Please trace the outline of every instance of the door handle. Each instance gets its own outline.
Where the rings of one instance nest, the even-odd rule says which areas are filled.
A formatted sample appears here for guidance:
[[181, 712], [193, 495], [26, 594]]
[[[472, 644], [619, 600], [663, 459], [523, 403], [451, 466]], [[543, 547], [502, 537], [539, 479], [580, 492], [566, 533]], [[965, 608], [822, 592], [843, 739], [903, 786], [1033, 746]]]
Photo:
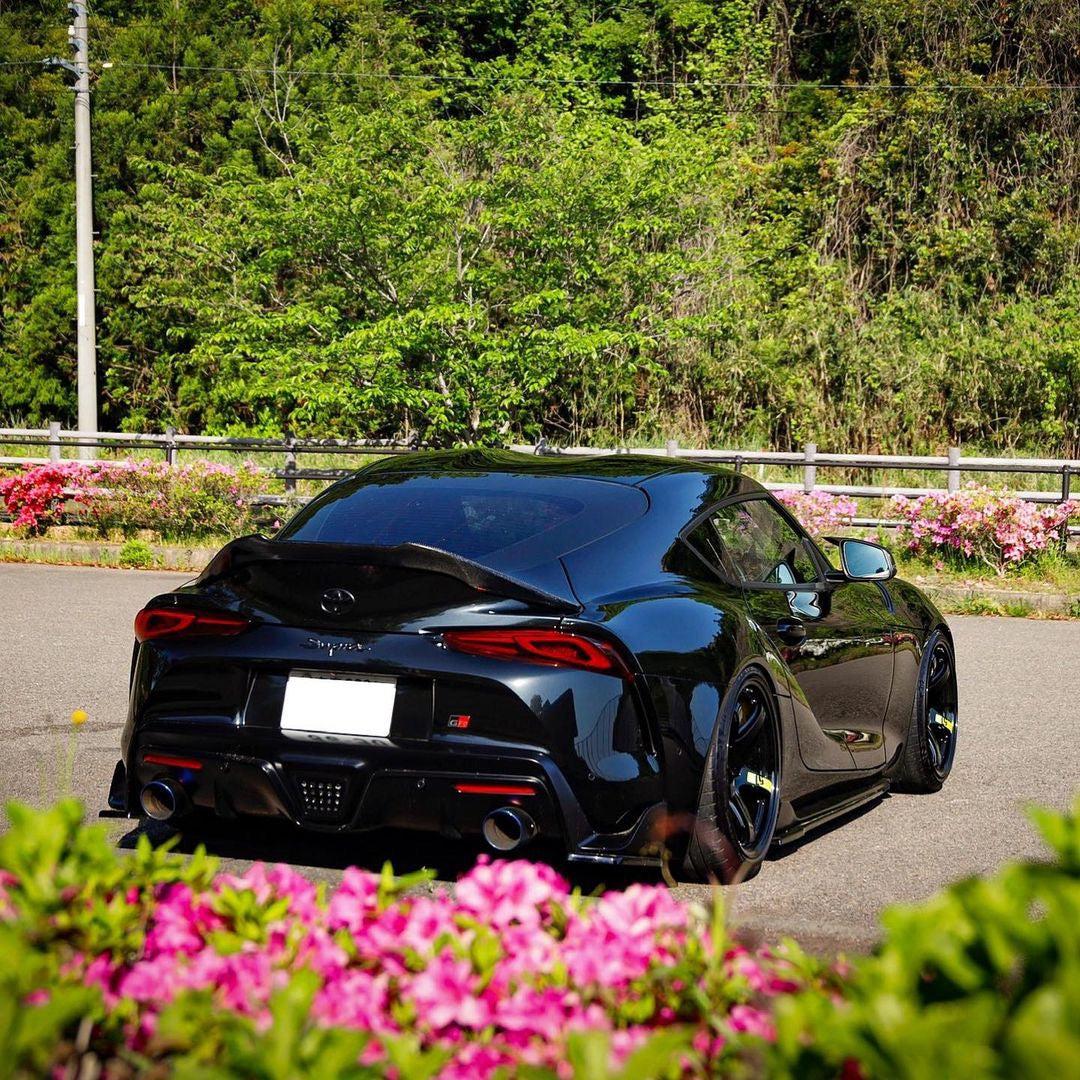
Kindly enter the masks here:
[[806, 629], [804, 624], [801, 620], [793, 618], [779, 618], [776, 623], [776, 631], [778, 636], [785, 644], [794, 645], [800, 644], [806, 637]]

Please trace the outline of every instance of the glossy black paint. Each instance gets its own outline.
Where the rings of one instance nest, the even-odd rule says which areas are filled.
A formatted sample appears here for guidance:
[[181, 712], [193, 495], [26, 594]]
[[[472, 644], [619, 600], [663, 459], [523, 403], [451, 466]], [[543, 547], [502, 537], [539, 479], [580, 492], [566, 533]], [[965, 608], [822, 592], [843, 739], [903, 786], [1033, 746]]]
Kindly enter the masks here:
[[[529, 809], [542, 835], [560, 841], [574, 857], [610, 860], [652, 857], [668, 822], [692, 816], [721, 700], [734, 676], [751, 664], [768, 674], [781, 722], [782, 787], [777, 829], [779, 840], [883, 790], [906, 735], [923, 645], [944, 618], [917, 589], [905, 583], [826, 580], [828, 562], [811, 543], [821, 577], [814, 585], [748, 587], [725, 580], [684, 538], [690, 525], [725, 499], [770, 498], [755, 481], [727, 470], [647, 456], [541, 457], [475, 450], [411, 455], [378, 462], [323, 494], [330, 503], [372, 484], [403, 490], [451, 477], [471, 485], [566, 490], [607, 510], [602, 528], [593, 513], [552, 541], [476, 563], [478, 572], [423, 558], [381, 560], [370, 547], [279, 540], [233, 542], [198, 580], [158, 599], [159, 603], [237, 611], [254, 620], [253, 629], [233, 637], [160, 639], [137, 646], [132, 664], [130, 706], [110, 802], [135, 813], [140, 786], [161, 775], [179, 778], [194, 805], [221, 815], [279, 815], [307, 828], [347, 832], [390, 824], [437, 830], [451, 837], [478, 832], [485, 812], [511, 802]], [[295, 670], [392, 675], [398, 680], [388, 740], [282, 734], [279, 717], [288, 673]], [[557, 627], [610, 641], [627, 657], [635, 679], [465, 654], [442, 647], [440, 632], [467, 627]], [[505, 781], [532, 786], [532, 796], [462, 795], [453, 786], [461, 781]], [[329, 815], [304, 802], [316, 782], [337, 793], [341, 812]], [[146, 753], [189, 755], [203, 766], [196, 770], [145, 763]], [[450, 724], [460, 714], [471, 718], [466, 731]], [[355, 607], [340, 599], [339, 589], [359, 599]]]

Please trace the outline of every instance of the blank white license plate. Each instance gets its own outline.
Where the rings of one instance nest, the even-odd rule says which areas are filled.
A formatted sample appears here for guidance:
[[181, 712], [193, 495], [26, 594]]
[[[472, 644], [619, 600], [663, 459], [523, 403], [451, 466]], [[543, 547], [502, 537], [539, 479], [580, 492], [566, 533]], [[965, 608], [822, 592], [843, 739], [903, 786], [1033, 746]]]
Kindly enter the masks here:
[[395, 678], [326, 676], [310, 673], [290, 674], [287, 682], [281, 718], [281, 730], [286, 731], [324, 733], [348, 736], [387, 737], [390, 732], [396, 685]]

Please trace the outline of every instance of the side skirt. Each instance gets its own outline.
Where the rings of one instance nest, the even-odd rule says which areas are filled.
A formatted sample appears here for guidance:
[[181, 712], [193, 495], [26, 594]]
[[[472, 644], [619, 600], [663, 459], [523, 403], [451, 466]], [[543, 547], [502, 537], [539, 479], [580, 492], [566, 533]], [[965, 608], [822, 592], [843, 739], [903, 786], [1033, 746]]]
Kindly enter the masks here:
[[799, 819], [775, 836], [773, 843], [780, 846], [796, 841], [812, 830], [830, 821], [843, 816], [860, 807], [883, 797], [890, 790], [890, 780], [882, 778], [857, 792], [817, 808], [805, 817]]

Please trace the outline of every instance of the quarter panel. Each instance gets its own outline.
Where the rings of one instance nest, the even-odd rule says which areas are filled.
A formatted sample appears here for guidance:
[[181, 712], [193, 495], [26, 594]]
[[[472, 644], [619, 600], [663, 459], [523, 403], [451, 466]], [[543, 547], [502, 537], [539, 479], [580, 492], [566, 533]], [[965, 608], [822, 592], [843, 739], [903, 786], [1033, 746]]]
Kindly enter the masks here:
[[654, 595], [657, 583], [636, 599], [624, 596], [610, 603], [601, 603], [595, 617], [635, 654], [643, 673], [638, 680], [643, 683], [661, 752], [665, 796], [669, 809], [675, 814], [695, 812], [703, 770], [724, 697], [733, 677], [751, 662], [770, 672], [780, 707], [785, 758], [784, 771], [798, 791], [802, 791], [797, 739], [793, 730], [787, 671], [779, 655], [752, 621], [748, 619], [738, 591], [718, 583], [710, 585], [671, 574], [669, 590], [683, 590], [680, 595]]

